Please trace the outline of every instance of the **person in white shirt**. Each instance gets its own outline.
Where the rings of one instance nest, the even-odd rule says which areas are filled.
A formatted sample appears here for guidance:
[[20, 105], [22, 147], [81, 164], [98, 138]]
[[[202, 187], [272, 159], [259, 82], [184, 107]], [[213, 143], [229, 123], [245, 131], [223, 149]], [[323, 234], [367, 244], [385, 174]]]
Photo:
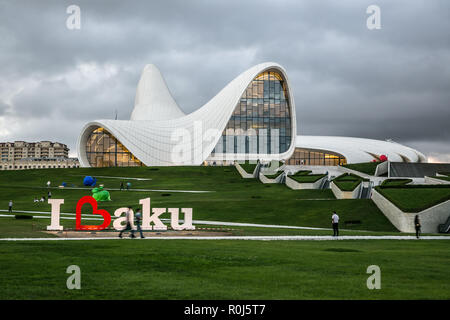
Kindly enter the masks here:
[[332, 220], [333, 232], [333, 236], [339, 236], [339, 230], [338, 225], [339, 221], [339, 217], [335, 211], [333, 211]]
[[9, 202], [9, 208], [8, 212], [11, 213], [12, 213], [12, 209], [13, 203], [11, 199]]

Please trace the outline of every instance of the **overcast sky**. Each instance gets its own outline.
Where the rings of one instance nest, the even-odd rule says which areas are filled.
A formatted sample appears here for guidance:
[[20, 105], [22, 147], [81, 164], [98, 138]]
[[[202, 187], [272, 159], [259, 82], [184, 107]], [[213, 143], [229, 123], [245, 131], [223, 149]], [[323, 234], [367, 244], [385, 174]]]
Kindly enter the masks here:
[[[391, 139], [422, 151], [433, 161], [450, 162], [450, 0], [328, 1], [263, 1], [166, 0], [162, 1], [8, 1], [0, 0], [0, 141], [29, 140], [51, 140], [66, 143], [76, 157], [76, 140], [85, 122], [97, 119], [112, 119], [117, 108], [119, 119], [129, 119], [134, 103], [136, 87], [144, 64], [153, 63], [161, 70], [172, 93], [181, 108], [188, 113], [202, 106], [230, 81], [251, 66], [268, 61], [280, 63], [287, 71], [296, 104], [298, 134], [351, 136], [379, 139]], [[71, 30], [66, 27], [67, 7], [73, 3], [81, 8], [81, 30]], [[368, 30], [366, 8], [373, 3], [381, 8], [381, 30]]]

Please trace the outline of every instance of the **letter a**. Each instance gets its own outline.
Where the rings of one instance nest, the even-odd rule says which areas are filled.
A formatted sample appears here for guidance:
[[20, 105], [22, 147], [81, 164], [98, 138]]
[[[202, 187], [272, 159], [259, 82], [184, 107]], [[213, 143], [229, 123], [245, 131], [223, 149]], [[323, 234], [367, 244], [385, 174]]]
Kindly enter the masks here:
[[67, 7], [66, 12], [68, 14], [72, 14], [67, 18], [66, 22], [66, 26], [69, 30], [80, 29], [81, 27], [80, 7], [76, 5], [71, 5]]
[[367, 284], [367, 288], [371, 290], [376, 289], [381, 289], [381, 274], [380, 267], [376, 265], [370, 265], [367, 269], [366, 273], [370, 274], [373, 273], [372, 275], [368, 277], [366, 284]]
[[373, 13], [372, 15], [367, 18], [366, 24], [368, 29], [370, 30], [377, 29], [381, 29], [381, 11], [379, 6], [375, 5], [371, 5], [367, 7], [366, 13], [369, 14]]
[[69, 290], [76, 289], [81, 289], [81, 272], [79, 266], [75, 265], [71, 265], [66, 269], [66, 273], [71, 274], [69, 273], [74, 273], [70, 276], [69, 276], [66, 282], [67, 287]]

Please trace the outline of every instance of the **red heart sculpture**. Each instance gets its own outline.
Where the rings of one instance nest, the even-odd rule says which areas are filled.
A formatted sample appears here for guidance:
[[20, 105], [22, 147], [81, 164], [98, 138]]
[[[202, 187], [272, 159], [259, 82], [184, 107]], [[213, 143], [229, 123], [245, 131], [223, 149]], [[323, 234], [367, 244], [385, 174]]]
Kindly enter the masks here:
[[[84, 196], [77, 202], [76, 211], [76, 230], [103, 230], [109, 226], [111, 222], [111, 216], [106, 210], [102, 209], [98, 210], [98, 206], [97, 202], [93, 197], [89, 196]], [[93, 214], [99, 214], [103, 216], [104, 221], [102, 225], [81, 225], [81, 210], [82, 206], [88, 202], [93, 208]]]

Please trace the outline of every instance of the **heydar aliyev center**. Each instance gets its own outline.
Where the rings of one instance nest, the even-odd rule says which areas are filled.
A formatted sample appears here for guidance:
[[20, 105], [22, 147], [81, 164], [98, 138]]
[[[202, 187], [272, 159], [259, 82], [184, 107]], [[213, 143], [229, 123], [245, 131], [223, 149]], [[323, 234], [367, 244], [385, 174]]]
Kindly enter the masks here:
[[78, 154], [81, 165], [85, 167], [196, 165], [207, 164], [227, 164], [239, 160], [281, 160], [290, 165], [323, 165], [332, 166], [350, 163], [368, 162], [387, 157], [390, 161], [401, 162], [427, 162], [426, 157], [418, 151], [391, 141], [384, 141], [358, 138], [321, 136], [307, 136], [297, 135], [295, 103], [287, 74], [284, 68], [278, 64], [269, 62], [256, 65], [239, 75], [203, 106], [190, 114], [185, 114], [174, 100], [159, 70], [153, 65], [146, 65], [143, 71], [137, 88], [134, 108], [130, 120], [95, 120], [85, 125], [78, 139]]

